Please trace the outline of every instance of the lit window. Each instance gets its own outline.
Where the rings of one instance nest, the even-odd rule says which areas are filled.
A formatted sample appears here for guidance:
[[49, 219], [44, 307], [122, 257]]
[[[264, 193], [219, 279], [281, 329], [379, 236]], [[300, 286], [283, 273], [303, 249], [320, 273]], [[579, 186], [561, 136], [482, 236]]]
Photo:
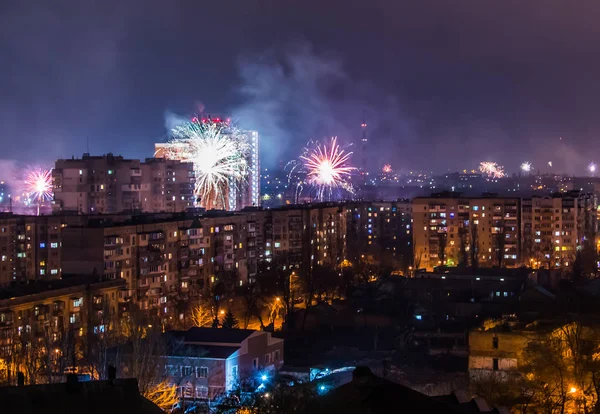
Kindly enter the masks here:
[[40, 248], [45, 248], [46, 246], [47, 245], [43, 242], [40, 243]]
[[279, 242], [275, 242], [275, 248], [279, 248], [281, 245], [281, 243]]
[[52, 243], [51, 243], [50, 247], [53, 248], [58, 248], [58, 243], [54, 242]]
[[45, 270], [44, 269], [40, 269], [40, 275], [45, 275]]

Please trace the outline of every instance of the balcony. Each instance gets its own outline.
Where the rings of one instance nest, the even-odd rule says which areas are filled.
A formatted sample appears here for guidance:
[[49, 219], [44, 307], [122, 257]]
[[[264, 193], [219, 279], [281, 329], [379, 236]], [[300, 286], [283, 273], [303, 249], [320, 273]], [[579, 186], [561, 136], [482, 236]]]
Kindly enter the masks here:
[[156, 287], [149, 289], [148, 294], [148, 296], [160, 296], [162, 293], [162, 288]]

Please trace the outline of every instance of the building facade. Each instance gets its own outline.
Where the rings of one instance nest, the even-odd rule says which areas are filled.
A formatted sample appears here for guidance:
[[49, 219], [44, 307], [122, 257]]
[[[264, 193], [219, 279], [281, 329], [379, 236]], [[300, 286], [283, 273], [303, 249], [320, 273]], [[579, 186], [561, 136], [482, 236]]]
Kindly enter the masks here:
[[524, 362], [522, 353], [529, 341], [535, 338], [535, 332], [520, 331], [514, 332], [471, 331], [469, 334], [469, 374], [472, 379], [484, 378], [491, 374], [500, 376], [504, 376], [512, 372], [517, 372]]
[[521, 200], [517, 198], [484, 197], [466, 198], [454, 193], [442, 193], [429, 197], [420, 197], [413, 199], [412, 206], [415, 265], [420, 268], [431, 270], [435, 267], [443, 265], [453, 266], [461, 264], [472, 266], [483, 266], [516, 267], [523, 261], [520, 256], [521, 244]]
[[[0, 358], [6, 363], [5, 367], [9, 370], [9, 378], [16, 379], [17, 366], [28, 356], [23, 354], [23, 350], [33, 346], [36, 349], [42, 349], [50, 355], [57, 354], [62, 355], [85, 339], [88, 334], [100, 334], [109, 329], [110, 324], [116, 320], [122, 298], [120, 294], [125, 287], [125, 280], [105, 281], [107, 282], [73, 284], [65, 283], [57, 283], [54, 289], [49, 289], [47, 284], [39, 284], [36, 293], [26, 293], [9, 299], [0, 299]], [[66, 367], [56, 367], [58, 374]], [[27, 381], [35, 383], [36, 378], [27, 378]], [[26, 370], [26, 375], [34, 375]]]
[[355, 261], [364, 254], [374, 254], [391, 264], [406, 271], [412, 266], [412, 205], [409, 200], [399, 200], [394, 202], [376, 201], [371, 202], [349, 203], [345, 205], [347, 226], [347, 236], [353, 241], [348, 246], [348, 256], [351, 261]]
[[57, 160], [53, 172], [53, 188], [54, 194], [53, 209], [55, 213], [100, 214], [112, 214], [128, 211], [143, 211], [147, 212], [182, 211], [193, 206], [193, 165], [174, 161], [148, 159], [142, 162], [108, 154], [103, 156], [91, 156], [85, 153], [81, 159]]
[[211, 399], [239, 386], [252, 386], [255, 390], [261, 383], [265, 384], [284, 364], [284, 339], [273, 338], [269, 332], [237, 329], [192, 328], [185, 332], [179, 331], [170, 333], [175, 339], [165, 355], [165, 373], [169, 381], [178, 388], [181, 397], [188, 399]]
[[597, 232], [598, 205], [596, 195], [572, 191], [543, 197], [519, 198], [490, 196], [474, 197], [464, 197], [456, 193], [441, 193], [428, 197], [420, 197], [413, 200], [415, 262], [421, 261], [420, 267], [430, 270], [442, 264], [450, 266], [465, 263], [471, 266], [475, 260], [478, 266], [489, 267], [493, 266], [506, 267], [527, 266], [553, 268], [567, 267], [573, 264], [577, 250], [587, 243], [594, 245]]
[[0, 216], [0, 286], [8, 286], [15, 283], [23, 283], [36, 280], [43, 280], [60, 279], [62, 275], [61, 263], [62, 231], [65, 225], [65, 218], [54, 216], [19, 216], [8, 213]]

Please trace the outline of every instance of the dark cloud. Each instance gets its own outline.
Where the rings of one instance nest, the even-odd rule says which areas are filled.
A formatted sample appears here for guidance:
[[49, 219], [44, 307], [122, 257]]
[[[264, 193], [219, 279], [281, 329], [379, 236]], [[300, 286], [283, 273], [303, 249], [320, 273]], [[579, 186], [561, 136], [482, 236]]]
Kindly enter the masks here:
[[91, 152], [113, 152], [134, 157], [151, 156], [154, 141], [164, 139], [164, 111], [187, 114], [198, 112], [198, 98], [209, 113], [237, 116], [242, 124], [262, 132], [267, 165], [293, 156], [308, 139], [336, 134], [347, 143], [357, 141], [363, 110], [367, 113], [370, 139], [369, 158], [374, 165], [390, 162], [395, 168], [444, 170], [474, 167], [483, 158], [493, 159], [515, 172], [523, 157], [541, 166], [553, 157], [565, 172], [583, 172], [591, 154], [600, 150], [598, 109], [600, 57], [596, 51], [600, 33], [596, 20], [600, 3], [590, 0], [468, 1], [308, 0], [301, 2], [264, 1], [259, 3], [231, 1], [212, 2], [141, 0], [125, 1], [8, 0], [0, 3], [0, 135], [4, 157], [38, 164], [85, 151], [89, 140]]

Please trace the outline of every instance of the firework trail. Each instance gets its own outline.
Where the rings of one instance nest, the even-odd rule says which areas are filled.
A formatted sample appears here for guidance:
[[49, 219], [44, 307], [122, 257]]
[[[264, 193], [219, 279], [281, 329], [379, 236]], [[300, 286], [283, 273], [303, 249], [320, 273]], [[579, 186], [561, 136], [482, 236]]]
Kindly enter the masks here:
[[37, 214], [40, 215], [40, 206], [44, 201], [48, 201], [53, 198], [52, 187], [53, 189], [52, 178], [52, 170], [46, 170], [37, 168], [28, 172], [25, 181], [25, 190], [30, 200], [37, 202]]
[[166, 146], [165, 153], [166, 158], [193, 163], [196, 177], [195, 192], [199, 205], [208, 209], [219, 208], [229, 209], [229, 198], [242, 182], [247, 179], [248, 169], [247, 155], [250, 148], [245, 134], [237, 128], [229, 124], [218, 122], [201, 122], [196, 118], [191, 122], [177, 127], [172, 130], [173, 137]]
[[530, 162], [523, 162], [521, 165], [521, 170], [526, 173], [528, 173], [532, 170], [532, 166]]
[[352, 194], [354, 192], [350, 182], [351, 174], [357, 169], [348, 165], [353, 152], [347, 152], [338, 145], [337, 141], [337, 137], [332, 137], [329, 143], [322, 144], [311, 142], [304, 148], [298, 160], [293, 161], [287, 165], [292, 165], [289, 177], [290, 183], [293, 179], [297, 188], [296, 199], [305, 185], [311, 188], [316, 194], [317, 198], [321, 201], [330, 200], [336, 190], [344, 190]]
[[505, 173], [503, 167], [494, 162], [489, 162], [485, 161], [480, 163], [479, 167], [479, 171], [484, 174], [485, 174], [490, 178], [496, 179], [505, 177]]

